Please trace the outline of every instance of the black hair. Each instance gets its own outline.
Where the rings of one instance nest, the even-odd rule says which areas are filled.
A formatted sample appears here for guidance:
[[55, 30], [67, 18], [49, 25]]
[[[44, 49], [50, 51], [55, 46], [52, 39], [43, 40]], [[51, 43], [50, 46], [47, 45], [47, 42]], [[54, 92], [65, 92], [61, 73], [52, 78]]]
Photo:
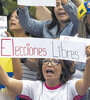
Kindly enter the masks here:
[[58, 33], [60, 29], [60, 25], [55, 15], [54, 11], [54, 7], [52, 7], [51, 12], [52, 18], [52, 22], [48, 25], [48, 29], [51, 29], [57, 25], [58, 27], [57, 33]]
[[[51, 29], [57, 25], [58, 28], [57, 31], [56, 35], [60, 30], [60, 25], [55, 15], [54, 11], [54, 7], [53, 6], [51, 10], [52, 20], [50, 24], [48, 24], [48, 29]], [[70, 22], [70, 19], [68, 19], [67, 22]]]
[[[17, 12], [18, 8], [14, 8], [16, 9], [12, 9], [14, 10], [10, 13], [9, 14], [7, 17], [8, 20], [10, 20], [10, 18], [12, 14], [12, 13], [16, 11]], [[25, 30], [25, 34], [28, 36], [30, 36], [31, 33], [30, 33], [26, 31]], [[19, 14], [17, 14], [17, 15], [18, 15]], [[31, 17], [32, 17], [32, 16], [31, 15]]]
[[[74, 68], [75, 64], [73, 61], [65, 60], [61, 60], [62, 72], [61, 77], [60, 75], [60, 80], [61, 84], [65, 84], [66, 82], [72, 78], [72, 76], [75, 72], [75, 66]], [[40, 76], [40, 80], [45, 81], [42, 71], [42, 67], [43, 63], [42, 60], [44, 59], [39, 59], [38, 66], [39, 66]]]

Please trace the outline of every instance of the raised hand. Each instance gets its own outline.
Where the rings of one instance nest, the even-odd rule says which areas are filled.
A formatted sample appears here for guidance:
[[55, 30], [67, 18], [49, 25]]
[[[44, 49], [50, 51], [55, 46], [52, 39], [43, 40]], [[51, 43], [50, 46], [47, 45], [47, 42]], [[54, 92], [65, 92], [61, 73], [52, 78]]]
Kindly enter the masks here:
[[7, 74], [4, 69], [3, 69], [1, 65], [0, 66], [0, 83], [4, 85], [6, 85], [7, 82], [8, 84], [8, 78], [9, 78]]
[[12, 37], [10, 33], [6, 31], [5, 34], [6, 32], [7, 37]]
[[59, 0], [63, 3], [61, 4], [65, 4], [63, 5], [67, 4], [68, 0]]
[[18, 7], [22, 8], [26, 7], [21, 5]]
[[87, 63], [90, 63], [90, 45], [88, 45], [87, 47], [86, 45], [86, 49], [87, 59]]

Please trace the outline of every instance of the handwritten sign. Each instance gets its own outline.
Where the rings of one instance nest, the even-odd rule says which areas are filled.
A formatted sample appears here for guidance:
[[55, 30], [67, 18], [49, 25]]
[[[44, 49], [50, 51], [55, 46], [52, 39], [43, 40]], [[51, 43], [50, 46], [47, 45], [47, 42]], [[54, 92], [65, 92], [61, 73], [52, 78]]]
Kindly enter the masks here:
[[49, 39], [33, 38], [0, 38], [0, 57], [4, 57], [21, 58], [47, 58], [62, 59], [76, 61], [85, 62], [86, 60], [85, 48], [87, 44], [87, 43], [79, 41], [78, 43], [78, 41], [66, 40], [61, 40]]
[[89, 38], [85, 39], [85, 38], [78, 37], [74, 36], [76, 37], [71, 36], [67, 36], [61, 35], [60, 38], [60, 40], [70, 40], [74, 41], [83, 42], [87, 43], [87, 45], [90, 44], [90, 39]]
[[7, 17], [5, 16], [0, 16], [0, 37], [7, 37], [7, 34], [6, 36], [5, 31], [7, 31]]
[[19, 5], [30, 6], [56, 6], [56, 0], [17, 0], [17, 4]]

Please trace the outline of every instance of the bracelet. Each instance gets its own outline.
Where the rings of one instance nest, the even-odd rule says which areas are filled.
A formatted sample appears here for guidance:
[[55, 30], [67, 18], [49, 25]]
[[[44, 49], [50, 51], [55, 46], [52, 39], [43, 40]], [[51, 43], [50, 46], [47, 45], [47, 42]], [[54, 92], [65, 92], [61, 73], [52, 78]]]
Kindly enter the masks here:
[[21, 58], [21, 63], [25, 63], [27, 60], [27, 58]]

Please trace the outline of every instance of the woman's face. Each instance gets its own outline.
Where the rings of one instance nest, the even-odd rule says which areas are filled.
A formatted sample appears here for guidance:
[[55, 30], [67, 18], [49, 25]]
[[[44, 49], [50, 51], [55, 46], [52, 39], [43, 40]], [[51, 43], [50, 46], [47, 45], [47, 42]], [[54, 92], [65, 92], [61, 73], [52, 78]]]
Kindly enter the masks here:
[[14, 11], [11, 16], [9, 22], [9, 27], [12, 32], [17, 30], [20, 31], [18, 30], [23, 30], [19, 22], [19, 19], [16, 11]]
[[58, 59], [45, 59], [43, 60], [42, 71], [43, 75], [46, 81], [55, 81], [58, 82], [56, 81], [60, 82], [60, 77], [62, 69], [61, 68], [61, 61]]
[[60, 0], [57, 0], [56, 3], [56, 7], [54, 8], [54, 12], [56, 17], [59, 23], [60, 22], [67, 22], [69, 18], [69, 16], [63, 7]]

